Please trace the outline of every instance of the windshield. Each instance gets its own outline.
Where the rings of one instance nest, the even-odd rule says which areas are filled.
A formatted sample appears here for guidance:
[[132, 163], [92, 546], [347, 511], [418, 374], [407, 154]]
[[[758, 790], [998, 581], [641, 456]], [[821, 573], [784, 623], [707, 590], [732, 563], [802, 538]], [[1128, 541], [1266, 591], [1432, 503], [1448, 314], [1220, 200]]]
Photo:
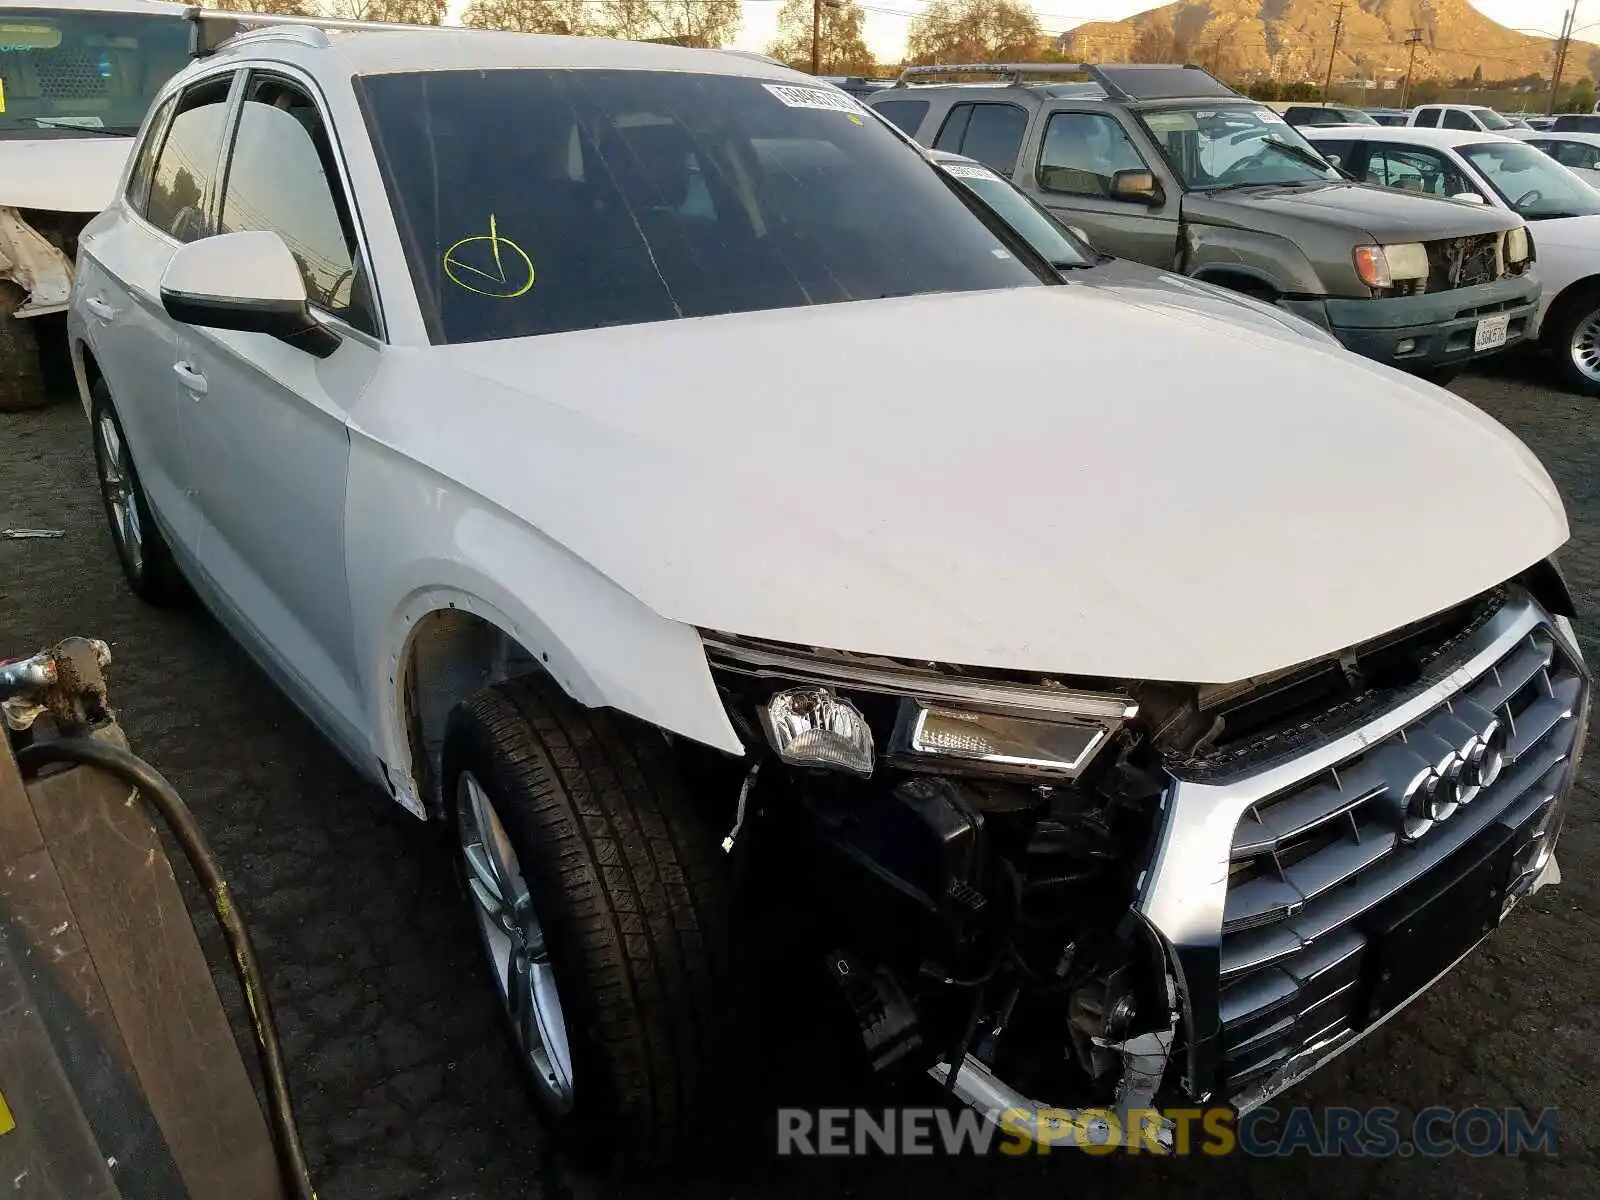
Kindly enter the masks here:
[[1490, 131], [1496, 131], [1513, 128], [1513, 123], [1492, 109], [1484, 108], [1476, 108], [1471, 111], [1485, 130]]
[[718, 314], [896, 296], [1043, 284], [910, 146], [838, 90], [684, 72], [550, 69], [443, 72], [365, 77], [357, 80], [433, 342], [456, 343]]
[[1522, 142], [1488, 141], [1459, 146], [1458, 150], [1477, 170], [1511, 208], [1526, 219], [1533, 220], [1567, 216], [1600, 214], [1600, 193], [1535, 147]]
[[158, 89], [189, 61], [191, 24], [185, 17], [91, 12], [64, 12], [59, 8], [22, 9], [0, 8], [0, 138], [83, 137], [111, 134], [134, 135]]
[[1255, 185], [1299, 185], [1339, 179], [1338, 173], [1277, 113], [1264, 107], [1238, 105], [1227, 107], [1190, 106], [1146, 111], [1140, 117], [1169, 162], [1189, 190], [1210, 190]]
[[1014, 184], [977, 163], [937, 162], [938, 166], [968, 189], [1045, 260], [1057, 269], [1093, 266], [1098, 260], [1098, 254], [1065, 230], [1051, 214], [1018, 189]]

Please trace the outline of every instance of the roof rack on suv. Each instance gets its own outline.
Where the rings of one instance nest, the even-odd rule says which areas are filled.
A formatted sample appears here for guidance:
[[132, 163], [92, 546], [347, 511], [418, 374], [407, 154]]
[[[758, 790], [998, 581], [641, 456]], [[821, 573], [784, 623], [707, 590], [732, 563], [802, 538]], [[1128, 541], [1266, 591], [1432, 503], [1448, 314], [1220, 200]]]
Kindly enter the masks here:
[[[210, 55], [235, 38], [247, 37], [296, 36], [280, 27], [295, 27], [299, 29], [353, 31], [438, 30], [440, 26], [272, 13], [264, 13], [196, 8], [191, 10], [199, 31], [194, 50], [198, 56]], [[296, 40], [309, 41], [303, 33]]]
[[1011, 85], [1021, 85], [1023, 75], [1085, 75], [1104, 90], [1107, 98], [1117, 100], [1139, 100], [1221, 96], [1236, 97], [1241, 94], [1195, 64], [1113, 64], [1024, 62], [1005, 63], [934, 64], [904, 68], [895, 86], [902, 86], [918, 78], [940, 75], [1009, 75]]

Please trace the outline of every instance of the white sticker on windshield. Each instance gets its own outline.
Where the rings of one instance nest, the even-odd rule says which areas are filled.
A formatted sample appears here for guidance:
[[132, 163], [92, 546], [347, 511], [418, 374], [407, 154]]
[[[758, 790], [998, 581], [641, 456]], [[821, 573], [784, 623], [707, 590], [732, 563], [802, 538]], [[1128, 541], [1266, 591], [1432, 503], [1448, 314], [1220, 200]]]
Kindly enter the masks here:
[[1283, 117], [1272, 109], [1265, 108], [1254, 109], [1256, 115], [1262, 120], [1269, 123], [1273, 123], [1282, 124], [1286, 123]]
[[766, 89], [787, 107], [838, 111], [850, 114], [859, 113], [863, 109], [846, 93], [802, 86], [763, 84]]
[[955, 163], [938, 164], [949, 174], [958, 178], [989, 180], [996, 178], [994, 173], [983, 167], [971, 164]]

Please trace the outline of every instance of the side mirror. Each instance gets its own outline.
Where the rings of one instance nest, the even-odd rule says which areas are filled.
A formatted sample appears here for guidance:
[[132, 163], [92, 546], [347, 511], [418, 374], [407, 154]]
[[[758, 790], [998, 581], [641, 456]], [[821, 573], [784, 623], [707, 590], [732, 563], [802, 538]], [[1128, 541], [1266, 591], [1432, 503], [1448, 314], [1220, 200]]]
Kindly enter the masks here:
[[310, 313], [307, 293], [298, 265], [279, 235], [265, 230], [217, 235], [180, 246], [171, 259], [160, 281], [160, 296], [166, 312], [176, 320], [198, 326], [266, 334], [321, 358], [331, 355], [341, 343], [340, 336], [317, 321]]
[[1484, 197], [1475, 192], [1464, 192], [1450, 196], [1454, 200], [1482, 205], [1486, 203]]
[[1164, 194], [1159, 181], [1152, 171], [1145, 170], [1122, 170], [1112, 175], [1111, 194], [1114, 199], [1143, 203], [1153, 207], [1164, 203]]
[[1066, 227], [1069, 232], [1081, 241], [1092, 247], [1093, 243], [1088, 234], [1083, 228], [1075, 225], [1067, 225]]

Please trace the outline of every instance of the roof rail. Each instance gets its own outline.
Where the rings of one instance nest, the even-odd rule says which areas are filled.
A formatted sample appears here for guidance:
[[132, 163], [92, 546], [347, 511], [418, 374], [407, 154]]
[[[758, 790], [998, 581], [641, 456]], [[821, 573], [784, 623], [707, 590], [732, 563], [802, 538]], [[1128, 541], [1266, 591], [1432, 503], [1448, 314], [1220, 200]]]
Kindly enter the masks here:
[[1010, 75], [1012, 85], [1020, 84], [1023, 75], [1087, 75], [1104, 89], [1109, 97], [1117, 99], [1130, 99], [1127, 93], [1106, 77], [1097, 64], [1081, 63], [1025, 63], [980, 63], [919, 65], [904, 68], [894, 86], [904, 85], [916, 77], [952, 74], [977, 74]]
[[202, 9], [190, 10], [199, 25], [200, 35], [197, 41], [196, 53], [202, 56], [214, 53], [233, 38], [256, 34], [265, 35], [276, 27], [286, 26], [341, 31], [398, 31], [439, 30], [439, 26], [285, 14]]
[[1196, 64], [1102, 63], [975, 63], [971, 64], [914, 66], [905, 69], [895, 84], [900, 87], [913, 78], [945, 74], [975, 74], [1010, 75], [1012, 87], [1019, 85], [1024, 75], [1085, 75], [1103, 90], [1107, 98], [1118, 101], [1224, 97], [1235, 98], [1242, 94]]

